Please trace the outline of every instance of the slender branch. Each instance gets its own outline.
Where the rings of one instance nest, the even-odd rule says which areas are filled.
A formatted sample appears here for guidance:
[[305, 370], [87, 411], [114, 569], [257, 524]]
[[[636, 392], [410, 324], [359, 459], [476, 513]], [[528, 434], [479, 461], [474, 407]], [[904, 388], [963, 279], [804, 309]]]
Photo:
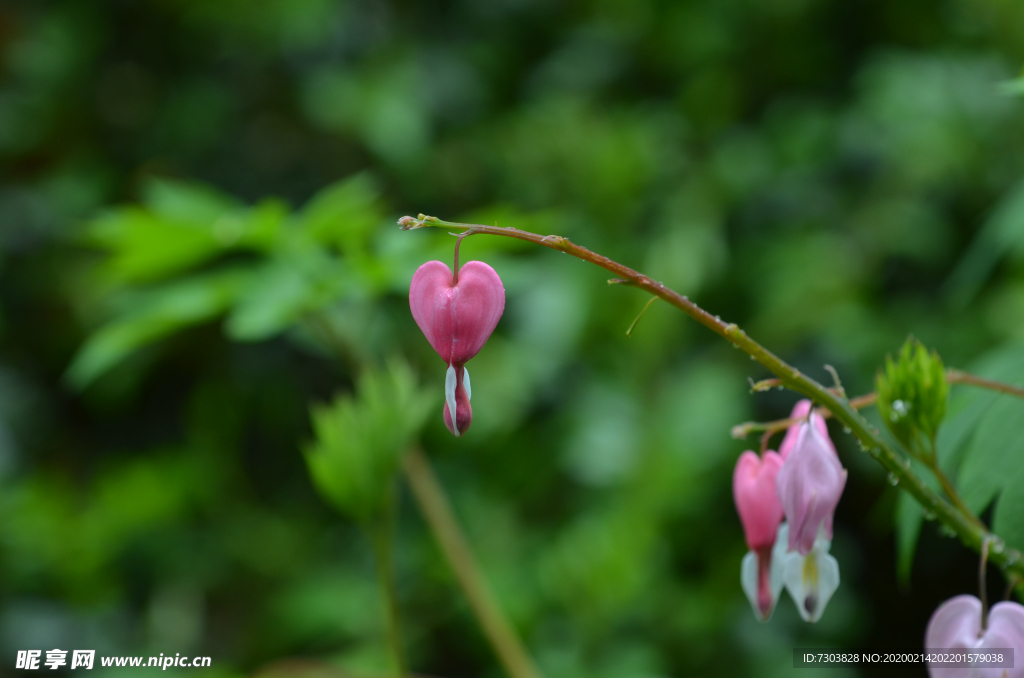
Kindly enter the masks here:
[[[747, 422], [734, 426], [731, 431], [732, 437], [738, 439], [746, 438], [750, 433], [764, 431], [769, 435], [789, 428], [804, 421], [805, 417], [796, 417], [764, 422]], [[876, 393], [869, 393], [852, 399], [848, 401], [851, 408], [857, 410], [875, 403]], [[832, 412], [825, 407], [819, 407], [814, 410], [816, 414], [824, 418], [832, 418]], [[756, 383], [754, 390], [766, 390], [758, 387], [763, 383], [776, 380], [765, 380]]]
[[419, 506], [472, 608], [484, 632], [507, 672], [513, 678], [542, 678], [540, 673], [507, 619], [487, 584], [443, 490], [423, 452], [414, 447], [404, 456], [403, 469]]
[[1024, 389], [1011, 385], [987, 379], [955, 369], [948, 369], [946, 373], [946, 378], [949, 383], [958, 383], [967, 384], [1019, 397], [1024, 398]]
[[818, 402], [846, 426], [860, 442], [863, 448], [877, 461], [928, 511], [933, 513], [956, 534], [965, 545], [977, 551], [985, 539], [991, 540], [990, 560], [1006, 571], [1024, 574], [1024, 560], [1019, 551], [1006, 547], [1004, 541], [978, 525], [959, 509], [941, 497], [913, 472], [909, 461], [902, 458], [854, 408], [853, 402], [835, 393], [787, 363], [750, 337], [736, 323], [728, 323], [709, 313], [684, 296], [641, 273], [557, 235], [544, 236], [513, 228], [449, 222], [420, 214], [418, 218], [404, 217], [398, 223], [405, 230], [434, 226], [462, 230], [466, 235], [491, 234], [525, 240], [566, 253], [599, 266], [632, 285], [661, 298], [750, 355], [780, 379], [783, 385]]

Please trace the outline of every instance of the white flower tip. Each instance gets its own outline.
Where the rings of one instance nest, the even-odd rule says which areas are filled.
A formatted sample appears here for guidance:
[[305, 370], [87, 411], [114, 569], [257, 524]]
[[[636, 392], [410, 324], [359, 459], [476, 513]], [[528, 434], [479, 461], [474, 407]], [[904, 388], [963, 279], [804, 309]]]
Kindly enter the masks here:
[[457, 382], [455, 368], [450, 364], [446, 372], [445, 389], [445, 396], [451, 418], [454, 435], [458, 437], [461, 435], [458, 429], [456, 410], [456, 399], [455, 394]]
[[807, 622], [816, 623], [821, 617], [827, 604], [838, 587], [840, 582], [839, 568], [837, 560], [827, 552], [830, 543], [818, 540], [811, 552], [806, 557], [793, 552], [788, 557], [785, 569], [785, 585], [794, 601], [802, 618]]
[[471, 386], [468, 371], [464, 366], [463, 368], [463, 385], [466, 391], [467, 399], [471, 400]]

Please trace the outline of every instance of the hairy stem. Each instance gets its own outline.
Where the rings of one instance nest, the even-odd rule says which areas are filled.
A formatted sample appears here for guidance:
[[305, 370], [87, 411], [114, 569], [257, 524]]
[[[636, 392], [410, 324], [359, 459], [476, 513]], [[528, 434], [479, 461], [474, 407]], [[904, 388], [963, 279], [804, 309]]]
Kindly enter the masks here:
[[513, 678], [542, 678], [540, 673], [507, 619], [485, 580], [481, 569], [471, 551], [467, 540], [457, 521], [450, 504], [426, 457], [420, 449], [414, 448], [404, 456], [403, 469], [420, 508], [470, 604], [485, 634], [508, 674]]
[[862, 447], [891, 474], [902, 487], [927, 511], [931, 512], [957, 535], [964, 544], [975, 551], [980, 550], [983, 540], [991, 540], [989, 559], [1006, 571], [1024, 574], [1024, 560], [1019, 551], [1006, 547], [1004, 541], [975, 522], [971, 516], [941, 497], [914, 473], [908, 460], [903, 459], [855, 409], [852, 402], [832, 391], [787, 363], [750, 337], [736, 323], [728, 323], [709, 313], [684, 296], [641, 273], [557, 235], [540, 235], [512, 228], [448, 222], [420, 214], [418, 218], [404, 217], [398, 223], [405, 230], [433, 226], [459, 230], [465, 235], [486, 234], [505, 236], [528, 241], [563, 252], [602, 267], [617, 276], [616, 281], [636, 287], [661, 298], [747, 353], [780, 379], [781, 384], [818, 402], [844, 424], [859, 441]]

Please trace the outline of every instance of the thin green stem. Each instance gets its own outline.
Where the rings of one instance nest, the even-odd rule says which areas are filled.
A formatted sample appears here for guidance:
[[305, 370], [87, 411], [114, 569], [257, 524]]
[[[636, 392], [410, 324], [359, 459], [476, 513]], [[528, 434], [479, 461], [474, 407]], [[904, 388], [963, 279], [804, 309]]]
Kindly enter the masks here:
[[417, 448], [413, 448], [404, 456], [403, 469], [422, 513], [465, 594], [476, 617], [507, 673], [513, 678], [541, 678], [541, 674], [512, 627], [490, 589], [461, 529], [450, 504], [425, 455]]
[[393, 676], [397, 678], [404, 678], [407, 674], [401, 631], [400, 615], [394, 569], [392, 542], [394, 522], [393, 508], [388, 510], [387, 515], [369, 525], [367, 530], [374, 547], [376, 567], [385, 610], [387, 633], [387, 643], [391, 653]]
[[889, 472], [903, 489], [911, 494], [925, 510], [931, 512], [957, 535], [963, 543], [973, 550], [980, 550], [983, 540], [991, 539], [990, 560], [1008, 572], [1024, 574], [1024, 559], [1019, 551], [1006, 547], [1005, 542], [974, 521], [971, 516], [944, 499], [929, 487], [912, 469], [909, 461], [901, 457], [869, 423], [857, 412], [848, 399], [832, 391], [787, 363], [750, 337], [736, 323], [727, 323], [663, 284], [626, 266], [571, 242], [565, 237], [554, 235], [545, 236], [512, 228], [448, 222], [420, 214], [418, 218], [404, 217], [398, 223], [405, 230], [434, 226], [460, 230], [466, 235], [489, 234], [515, 238], [528, 241], [566, 253], [604, 268], [629, 285], [642, 289], [661, 298], [750, 355], [781, 380], [783, 385], [818, 402], [844, 424], [859, 441], [863, 449]]

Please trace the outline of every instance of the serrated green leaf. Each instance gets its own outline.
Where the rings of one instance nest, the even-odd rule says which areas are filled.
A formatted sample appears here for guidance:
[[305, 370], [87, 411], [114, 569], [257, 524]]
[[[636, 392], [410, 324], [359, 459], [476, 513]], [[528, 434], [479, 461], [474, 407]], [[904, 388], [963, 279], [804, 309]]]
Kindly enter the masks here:
[[360, 521], [366, 522], [381, 514], [393, 485], [393, 480], [401, 455], [418, 435], [435, 400], [418, 386], [414, 375], [404, 362], [393, 361], [385, 372], [367, 371], [359, 380], [356, 396], [340, 396], [329, 405], [312, 408], [312, 416], [316, 442], [304, 450], [307, 464], [315, 485], [322, 495], [339, 510]]
[[241, 206], [236, 200], [208, 186], [202, 184], [158, 178], [148, 181], [142, 191], [143, 197], [142, 202], [158, 217], [167, 221], [185, 224], [202, 225], [211, 224], [227, 212]]
[[365, 246], [367, 236], [380, 222], [382, 218], [378, 200], [380, 192], [373, 180], [367, 174], [358, 174], [323, 189], [310, 199], [298, 217], [306, 230], [315, 240], [332, 245], [351, 255]]
[[234, 269], [178, 281], [135, 295], [122, 314], [93, 333], [76, 354], [65, 376], [76, 389], [83, 389], [139, 349], [183, 328], [211, 320], [224, 312], [232, 303], [250, 279], [250, 271], [242, 269]]
[[208, 259], [220, 250], [220, 244], [209, 228], [169, 221], [142, 208], [131, 206], [114, 210], [100, 216], [92, 224], [91, 233], [96, 243], [110, 250], [112, 255], [106, 264], [110, 277], [119, 282], [143, 282], [157, 280], [189, 268]]
[[266, 250], [275, 242], [281, 225], [287, 216], [288, 206], [278, 199], [265, 199], [252, 208], [246, 208], [209, 189], [199, 186], [158, 180], [147, 188], [144, 206], [127, 206], [105, 212], [93, 221], [89, 232], [94, 243], [110, 251], [111, 256], [105, 264], [113, 281], [134, 283], [155, 281], [193, 268], [235, 248]]
[[309, 249], [303, 252], [277, 258], [268, 262], [255, 273], [251, 284], [240, 295], [237, 303], [226, 320], [225, 328], [229, 337], [238, 341], [257, 341], [266, 339], [287, 329], [308, 313], [336, 302], [350, 285], [351, 277], [343, 263], [319, 250]]

